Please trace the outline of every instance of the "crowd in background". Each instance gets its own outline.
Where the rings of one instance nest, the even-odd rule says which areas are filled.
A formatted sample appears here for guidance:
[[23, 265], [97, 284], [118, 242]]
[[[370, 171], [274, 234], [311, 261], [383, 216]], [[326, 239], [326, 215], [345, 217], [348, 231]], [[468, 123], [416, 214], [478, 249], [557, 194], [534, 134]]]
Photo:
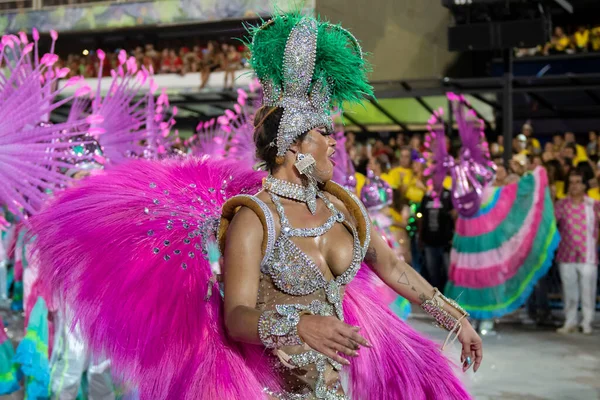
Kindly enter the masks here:
[[[405, 241], [405, 258], [436, 287], [444, 287], [448, 277], [449, 257], [457, 214], [453, 208], [450, 196], [451, 181], [448, 177], [440, 206], [432, 206], [433, 201], [426, 183], [424, 154], [425, 150], [422, 136], [418, 134], [410, 136], [399, 134], [385, 142], [380, 139], [371, 139], [367, 142], [359, 143], [353, 133], [349, 133], [346, 144], [357, 171], [365, 175], [370, 169], [396, 190], [391, 212], [396, 229], [406, 232], [399, 241]], [[600, 179], [600, 140], [596, 132], [590, 132], [584, 144], [577, 143], [575, 134], [571, 132], [557, 134], [543, 144], [535, 137], [533, 126], [527, 122], [511, 144], [513, 155], [508, 164], [503, 162], [504, 142], [502, 135], [491, 142], [490, 147], [493, 160], [497, 167], [496, 186], [503, 186], [514, 182], [537, 167], [544, 167], [548, 174], [551, 195], [554, 201], [566, 198], [569, 193], [569, 182], [572, 175], [580, 176], [588, 197], [600, 201], [600, 191], [598, 183]], [[530, 303], [530, 317], [541, 324], [556, 324], [548, 300], [548, 288], [546, 285], [542, 305], [538, 302]], [[451, 155], [456, 151], [448, 139], [447, 145]], [[556, 280], [558, 274], [555, 267], [553, 274]]]
[[[200, 88], [205, 87], [212, 72], [219, 71], [225, 72], [224, 89], [233, 88], [235, 71], [243, 68], [247, 61], [244, 57], [245, 47], [239, 44], [211, 41], [204, 45], [182, 46], [178, 48], [172, 47], [164, 47], [160, 49], [156, 49], [153, 44], [147, 44], [143, 47], [139, 45], [127, 53], [136, 58], [139, 67], [144, 66], [158, 74], [178, 74], [183, 76], [188, 73], [200, 73]], [[60, 62], [61, 66], [70, 68], [70, 76], [80, 75], [89, 78], [97, 77], [100, 66], [100, 61], [95, 51], [86, 50], [81, 54], [71, 54], [61, 57]], [[110, 76], [110, 70], [118, 67], [118, 50], [107, 53], [103, 66], [103, 76]]]
[[561, 27], [556, 27], [551, 37], [550, 41], [543, 46], [539, 46], [531, 48], [523, 48], [517, 49], [515, 53], [517, 57], [544, 55], [569, 54], [593, 52], [600, 52], [600, 26], [586, 27], [588, 26], [580, 26], [576, 28], [567, 30]]

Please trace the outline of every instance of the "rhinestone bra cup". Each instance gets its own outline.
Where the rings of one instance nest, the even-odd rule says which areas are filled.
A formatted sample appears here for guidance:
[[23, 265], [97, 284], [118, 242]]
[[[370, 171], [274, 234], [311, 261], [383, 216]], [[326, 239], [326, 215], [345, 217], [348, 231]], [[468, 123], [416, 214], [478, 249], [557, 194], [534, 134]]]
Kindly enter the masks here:
[[[335, 312], [339, 319], [343, 321], [343, 313], [340, 292], [341, 286], [348, 284], [354, 277], [358, 271], [363, 257], [363, 253], [356, 229], [346, 221], [343, 214], [339, 211], [335, 207], [323, 193], [319, 192], [317, 196], [323, 200], [333, 215], [320, 227], [303, 229], [292, 228], [285, 214], [284, 209], [277, 195], [270, 193], [281, 221], [281, 233], [275, 244], [273, 252], [263, 267], [263, 272], [269, 275], [277, 288], [285, 293], [294, 296], [306, 296], [320, 289], [325, 289], [328, 301], [335, 307]], [[336, 222], [343, 223], [353, 234], [353, 256], [349, 268], [342, 274], [329, 281], [325, 277], [319, 267], [292, 241], [292, 237], [316, 237], [321, 236], [328, 232]]]

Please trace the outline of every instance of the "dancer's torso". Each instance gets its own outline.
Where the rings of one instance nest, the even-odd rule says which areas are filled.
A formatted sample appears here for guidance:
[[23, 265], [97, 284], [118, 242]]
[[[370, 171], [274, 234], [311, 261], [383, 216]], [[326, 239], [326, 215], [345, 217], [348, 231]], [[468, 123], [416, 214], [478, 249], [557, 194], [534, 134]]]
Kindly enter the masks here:
[[[268, 246], [262, 263], [257, 306], [260, 311], [273, 311], [283, 305], [298, 305], [309, 308], [310, 312], [318, 315], [335, 317], [343, 321], [342, 303], [345, 286], [355, 277], [363, 259], [369, 241], [363, 236], [363, 242], [357, 230], [356, 218], [366, 218], [364, 213], [350, 213], [341, 201], [326, 193], [321, 193], [316, 215], [310, 214], [304, 204], [280, 198], [275, 195], [262, 192], [253, 199], [262, 204], [267, 226]], [[288, 345], [276, 349], [272, 356], [273, 365], [282, 378], [285, 393], [271, 393], [273, 398], [290, 400], [303, 399], [345, 399], [339, 376], [341, 365], [304, 345]], [[280, 357], [289, 357], [304, 364], [302, 368], [288, 368]]]

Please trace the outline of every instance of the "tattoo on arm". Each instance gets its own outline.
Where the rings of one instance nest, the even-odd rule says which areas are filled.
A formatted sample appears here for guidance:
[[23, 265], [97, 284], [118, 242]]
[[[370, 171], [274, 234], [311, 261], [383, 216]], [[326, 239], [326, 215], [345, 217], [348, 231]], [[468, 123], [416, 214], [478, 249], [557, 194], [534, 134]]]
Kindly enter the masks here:
[[420, 293], [422, 294], [419, 294], [419, 299], [422, 303], [426, 301], [427, 299], [427, 298], [424, 293]]
[[397, 279], [397, 283], [409, 286], [410, 285], [411, 285], [406, 272], [404, 272], [406, 271], [402, 272], [398, 280]]

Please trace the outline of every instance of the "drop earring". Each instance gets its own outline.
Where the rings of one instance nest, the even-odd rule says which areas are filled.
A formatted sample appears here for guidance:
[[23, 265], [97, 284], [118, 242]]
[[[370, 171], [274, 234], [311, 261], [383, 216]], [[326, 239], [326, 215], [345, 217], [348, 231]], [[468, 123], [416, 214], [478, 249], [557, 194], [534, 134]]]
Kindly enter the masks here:
[[300, 174], [305, 176], [308, 181], [308, 185], [306, 188], [306, 193], [307, 205], [312, 214], [315, 214], [316, 210], [316, 204], [317, 186], [319, 182], [315, 175], [316, 162], [314, 158], [311, 154], [305, 154], [298, 152], [296, 155], [296, 161], [294, 165]]

